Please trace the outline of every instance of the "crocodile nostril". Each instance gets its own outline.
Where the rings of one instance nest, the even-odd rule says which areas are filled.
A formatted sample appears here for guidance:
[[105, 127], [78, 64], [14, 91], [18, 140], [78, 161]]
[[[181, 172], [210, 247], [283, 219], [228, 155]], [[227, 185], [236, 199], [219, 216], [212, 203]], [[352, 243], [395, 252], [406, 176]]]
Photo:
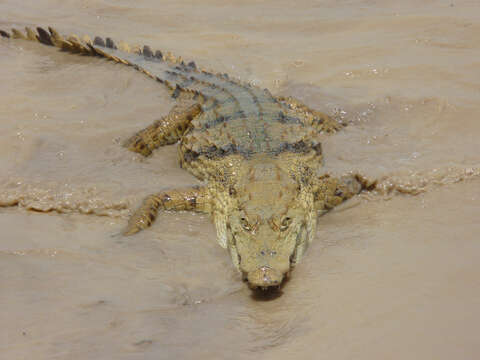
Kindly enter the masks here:
[[283, 278], [283, 274], [277, 270], [268, 266], [262, 266], [257, 269], [248, 273], [247, 277], [250, 287], [256, 287], [265, 288], [265, 289], [271, 286], [279, 286], [281, 283]]
[[259, 252], [261, 256], [266, 256], [267, 254], [273, 257], [273, 256], [277, 255], [277, 252], [274, 250], [262, 250]]

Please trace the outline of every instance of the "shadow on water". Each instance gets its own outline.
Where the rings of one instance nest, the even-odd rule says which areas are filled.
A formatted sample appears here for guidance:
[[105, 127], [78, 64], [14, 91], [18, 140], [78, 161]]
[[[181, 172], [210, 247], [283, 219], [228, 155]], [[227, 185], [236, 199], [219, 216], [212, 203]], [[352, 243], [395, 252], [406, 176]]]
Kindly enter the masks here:
[[273, 287], [269, 287], [264, 290], [260, 288], [251, 289], [251, 298], [256, 301], [272, 301], [277, 299], [283, 295], [283, 289], [288, 282], [290, 277], [286, 277], [283, 281], [280, 286]]

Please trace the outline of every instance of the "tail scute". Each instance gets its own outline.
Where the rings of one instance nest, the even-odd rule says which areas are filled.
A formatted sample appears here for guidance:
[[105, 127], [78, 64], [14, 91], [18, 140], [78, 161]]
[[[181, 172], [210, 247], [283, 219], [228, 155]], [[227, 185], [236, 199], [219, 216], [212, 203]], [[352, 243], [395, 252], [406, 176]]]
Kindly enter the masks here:
[[23, 33], [16, 29], [12, 29], [12, 38], [17, 39], [25, 39], [25, 40], [27, 39], [25, 35]]
[[163, 55], [161, 51], [160, 50], [156, 50], [155, 54], [155, 58], [160, 59], [158, 60], [163, 60]]
[[113, 40], [111, 38], [107, 37], [106, 40], [106, 47], [112, 49], [117, 49], [117, 47]]
[[24, 29], [26, 30], [27, 38], [28, 40], [33, 41], [37, 41], [37, 36], [36, 34], [31, 28], [27, 27]]
[[94, 40], [93, 44], [99, 46], [104, 47], [106, 46], [105, 42], [101, 37], [97, 36], [94, 39]]
[[143, 48], [143, 53], [144, 57], [149, 58], [155, 57], [154, 56], [154, 55], [150, 47], [146, 45]]
[[52, 27], [48, 27], [48, 29], [51, 35], [53, 41], [60, 41], [64, 40], [62, 36], [53, 28]]
[[39, 42], [49, 46], [54, 46], [51, 36], [47, 31], [40, 27], [37, 27], [37, 33], [38, 31], [37, 39]]

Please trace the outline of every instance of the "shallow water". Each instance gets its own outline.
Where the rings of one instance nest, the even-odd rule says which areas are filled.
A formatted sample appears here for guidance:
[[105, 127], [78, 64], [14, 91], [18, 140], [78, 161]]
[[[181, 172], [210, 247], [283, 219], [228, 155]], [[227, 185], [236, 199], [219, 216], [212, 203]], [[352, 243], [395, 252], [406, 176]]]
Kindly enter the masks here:
[[402, 358], [473, 359], [480, 351], [478, 336], [480, 316], [480, 253], [479, 230], [480, 192], [479, 117], [480, 103], [480, 5], [473, 1], [299, 1], [295, 6], [285, 1], [246, 1], [235, 5], [213, 0], [200, 6], [188, 1], [23, 1], [0, 1], [0, 28], [30, 25], [53, 25], [63, 32], [104, 36], [171, 51], [206, 67], [270, 89], [273, 93], [298, 97], [311, 106], [343, 118], [350, 126], [324, 141], [325, 171], [339, 174], [353, 170], [379, 180], [379, 193], [360, 196], [320, 219], [317, 240], [277, 298], [254, 298], [231, 266], [229, 256], [216, 244], [214, 229], [207, 217], [185, 213], [162, 214], [152, 228], [128, 239], [118, 235], [130, 213], [146, 194], [171, 187], [195, 184], [199, 181], [178, 167], [175, 146], [160, 149], [147, 161], [119, 146], [121, 141], [169, 111], [173, 103], [161, 86], [131, 69], [97, 59], [66, 54], [35, 44], [0, 40], [0, 223], [0, 358], [71, 359], [204, 359], [229, 358], [292, 359], [351, 359]]

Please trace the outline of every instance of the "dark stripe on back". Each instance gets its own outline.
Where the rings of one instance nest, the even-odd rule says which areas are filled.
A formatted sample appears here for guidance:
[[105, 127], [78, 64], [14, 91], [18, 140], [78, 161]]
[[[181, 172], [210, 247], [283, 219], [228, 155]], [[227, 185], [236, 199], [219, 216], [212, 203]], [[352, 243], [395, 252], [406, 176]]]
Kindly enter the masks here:
[[[220, 148], [214, 146], [202, 147], [198, 153], [187, 148], [184, 154], [184, 158], [186, 162], [190, 162], [195, 161], [198, 157], [203, 156], [209, 159], [218, 159], [235, 154], [239, 154], [248, 159], [257, 154], [249, 148], [239, 145], [229, 144]], [[301, 140], [295, 143], [290, 143], [286, 142], [282, 143], [277, 147], [268, 152], [270, 155], [275, 156], [287, 152], [299, 154], [306, 154], [312, 151], [315, 151], [316, 155], [321, 155], [322, 151], [321, 142], [316, 142], [308, 143], [303, 140]]]
[[285, 113], [281, 111], [278, 113], [278, 117], [275, 119], [279, 122], [283, 124], [301, 124], [301, 123], [300, 119], [285, 114]]

